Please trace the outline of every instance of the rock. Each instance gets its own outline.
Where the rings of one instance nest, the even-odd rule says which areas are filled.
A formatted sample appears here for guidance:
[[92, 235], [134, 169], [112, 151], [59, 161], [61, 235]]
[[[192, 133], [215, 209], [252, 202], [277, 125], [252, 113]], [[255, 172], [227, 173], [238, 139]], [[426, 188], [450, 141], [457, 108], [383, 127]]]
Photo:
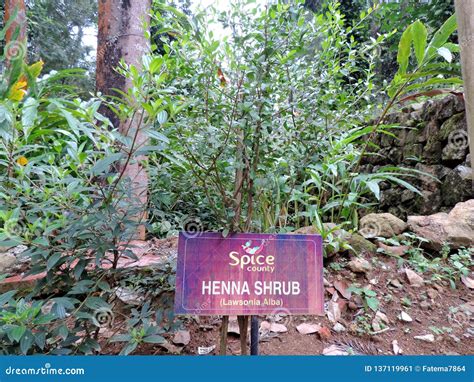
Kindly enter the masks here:
[[350, 261], [348, 264], [349, 269], [356, 273], [366, 273], [372, 271], [373, 268], [371, 264], [366, 260], [362, 258], [358, 257]]
[[378, 310], [372, 322], [372, 327], [375, 332], [377, 332], [383, 329], [388, 325], [389, 321], [387, 316], [383, 313], [379, 311]]
[[[341, 310], [339, 305], [337, 301], [333, 298], [328, 304], [327, 312], [327, 316], [329, 320], [333, 323], [336, 323], [341, 317]], [[337, 297], [337, 293], [333, 296]]]
[[332, 336], [330, 329], [324, 326], [318, 330], [319, 337], [320, 335], [321, 340], [325, 341], [329, 340]]
[[399, 347], [398, 342], [397, 340], [393, 340], [392, 343], [393, 354], [394, 353], [396, 355], [402, 354], [403, 350]]
[[427, 290], [427, 294], [429, 298], [434, 299], [435, 299], [439, 296], [438, 292], [434, 289], [431, 288]]
[[17, 260], [15, 255], [8, 253], [1, 253], [0, 256], [0, 274], [3, 273], [8, 273], [8, 269], [12, 267], [16, 262]]
[[333, 330], [338, 333], [344, 332], [347, 329], [344, 327], [345, 326], [339, 323], [337, 323], [333, 326]]
[[424, 279], [412, 270], [407, 268], [405, 271], [407, 278], [410, 284], [411, 285], [415, 287], [420, 287], [424, 285]]
[[349, 355], [349, 353], [343, 348], [337, 345], [331, 345], [331, 346], [324, 348], [322, 354], [326, 356], [340, 356]]
[[472, 187], [472, 171], [470, 168], [463, 166], [457, 166], [455, 169], [451, 170], [444, 179], [441, 186], [442, 204], [446, 206], [454, 206], [458, 202], [462, 202], [474, 197], [474, 193]]
[[465, 286], [469, 288], [470, 289], [474, 289], [474, 280], [468, 277], [463, 275], [462, 277], [461, 275], [461, 280]]
[[371, 213], [361, 218], [360, 223], [360, 227], [359, 232], [363, 237], [367, 238], [382, 237], [389, 238], [395, 236], [404, 232], [407, 228], [407, 224], [400, 219], [393, 215], [389, 213]]
[[414, 336], [414, 340], [415, 339], [426, 342], [432, 343], [436, 340], [435, 339], [433, 334], [425, 334], [427, 335]]
[[422, 301], [421, 303], [420, 301], [420, 305], [419, 303], [421, 309], [424, 310], [429, 310], [431, 308], [431, 304], [427, 301]]
[[443, 212], [427, 216], [408, 216], [408, 225], [410, 229], [419, 236], [423, 237], [429, 240], [428, 246], [432, 249], [436, 250], [440, 250], [445, 242], [449, 243], [452, 248], [456, 249], [463, 246], [468, 247], [474, 245], [474, 198], [465, 202], [460, 202], [453, 208], [449, 214]]
[[347, 238], [347, 244], [352, 248], [348, 251], [350, 255], [358, 256], [363, 253], [376, 253], [377, 248], [375, 244], [366, 239], [360, 234], [354, 233]]
[[[348, 232], [343, 229], [338, 227], [336, 224], [332, 223], [328, 222], [330, 223], [323, 223], [324, 231], [326, 232], [330, 232], [337, 238], [341, 239], [345, 239], [349, 237], [350, 235]], [[319, 229], [314, 226], [306, 226], [298, 229], [293, 232], [295, 234], [320, 234]]]
[[454, 343], [458, 343], [462, 340], [453, 334], [449, 334], [449, 336], [453, 341]]
[[333, 283], [334, 287], [341, 295], [343, 297], [349, 300], [352, 294], [353, 293], [347, 290], [349, 286], [344, 280], [338, 280]]
[[407, 322], [412, 322], [413, 320], [406, 312], [402, 311], [398, 317], [400, 321]]
[[186, 330], [180, 330], [176, 332], [173, 338], [172, 342], [177, 345], [184, 345], [184, 346], [188, 345], [191, 339], [190, 332]]
[[380, 242], [378, 242], [378, 247], [382, 249], [383, 249], [384, 253], [385, 253], [396, 256], [403, 256], [411, 247], [406, 245], [398, 246], [389, 246], [384, 244]]
[[403, 286], [399, 280], [397, 279], [392, 279], [391, 281], [390, 279], [390, 284], [395, 287], [399, 289], [403, 288]]
[[296, 327], [297, 331], [301, 334], [303, 334], [305, 335], [317, 333], [321, 328], [322, 327], [318, 324], [316, 324], [302, 323]]

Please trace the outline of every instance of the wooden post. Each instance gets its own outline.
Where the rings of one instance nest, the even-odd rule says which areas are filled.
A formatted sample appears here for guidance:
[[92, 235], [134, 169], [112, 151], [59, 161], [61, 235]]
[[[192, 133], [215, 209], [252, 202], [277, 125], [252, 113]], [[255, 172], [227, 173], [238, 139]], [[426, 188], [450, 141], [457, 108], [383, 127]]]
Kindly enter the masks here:
[[259, 323], [258, 316], [252, 315], [251, 318], [251, 339], [250, 350], [251, 348], [250, 354], [253, 355], [258, 355], [259, 335]]
[[474, 189], [474, 1], [470, 0], [455, 0], [455, 5], [458, 28], [459, 43], [461, 50], [461, 57], [462, 75], [464, 83], [464, 93], [469, 142], [469, 148], [471, 159], [471, 173]]
[[228, 330], [229, 316], [223, 316], [222, 320], [220, 338], [220, 344], [219, 355], [226, 355], [227, 345], [227, 334]]
[[247, 336], [248, 330], [249, 316], [238, 316], [238, 320], [240, 335], [241, 355], [246, 355], [248, 354], [247, 347]]

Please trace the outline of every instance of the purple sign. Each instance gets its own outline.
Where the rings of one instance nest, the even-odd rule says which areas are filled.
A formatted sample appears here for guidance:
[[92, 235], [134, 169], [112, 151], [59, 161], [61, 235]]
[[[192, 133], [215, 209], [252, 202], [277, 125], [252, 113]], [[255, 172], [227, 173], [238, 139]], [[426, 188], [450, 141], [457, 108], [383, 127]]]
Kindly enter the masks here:
[[248, 315], [285, 313], [298, 314], [324, 314], [323, 290], [322, 239], [319, 235], [270, 234], [258, 234], [248, 233], [231, 235], [225, 238], [220, 233], [202, 233], [198, 234], [182, 232], [179, 238], [175, 307], [176, 314], [225, 315]]

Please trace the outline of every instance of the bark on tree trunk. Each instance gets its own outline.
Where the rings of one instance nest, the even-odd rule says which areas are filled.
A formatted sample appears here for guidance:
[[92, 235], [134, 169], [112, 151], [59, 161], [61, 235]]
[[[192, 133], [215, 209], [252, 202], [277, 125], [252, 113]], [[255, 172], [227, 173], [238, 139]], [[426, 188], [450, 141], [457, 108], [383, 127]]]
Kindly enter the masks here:
[[[149, 50], [149, 42], [145, 35], [144, 24], [149, 26], [149, 14], [151, 6], [151, 0], [99, 0], [98, 36], [96, 74], [96, 90], [104, 95], [118, 95], [113, 89], [119, 89], [125, 92], [132, 86], [130, 80], [119, 75], [115, 70], [122, 58], [126, 63], [140, 68], [141, 57]], [[141, 211], [136, 218], [142, 220], [146, 219], [146, 207], [148, 199], [148, 175], [142, 164], [147, 158], [142, 156], [133, 158], [136, 159], [128, 164], [124, 174], [124, 180], [130, 182], [132, 189], [130, 202], [137, 202]], [[114, 126], [118, 126], [121, 132], [131, 137], [135, 136], [135, 132], [140, 128], [141, 116], [137, 113], [133, 119], [128, 121], [119, 121], [118, 117], [110, 110], [104, 107], [101, 111], [111, 120]], [[145, 134], [138, 131], [135, 147], [143, 146], [147, 140]], [[135, 239], [145, 240], [145, 226], [140, 225]]]
[[471, 157], [471, 173], [473, 177], [473, 189], [474, 187], [474, 2], [471, 0], [455, 0], [455, 6], [457, 18], [458, 28], [459, 44], [461, 48], [461, 58], [462, 74], [464, 82], [464, 94], [466, 109], [466, 116], [468, 128], [469, 144], [469, 149]]
[[6, 40], [6, 44], [5, 48], [7, 64], [13, 59], [26, 57], [27, 45], [27, 26], [26, 9], [24, 0], [5, 0], [4, 25], [16, 14], [13, 22], [8, 29], [5, 36]]

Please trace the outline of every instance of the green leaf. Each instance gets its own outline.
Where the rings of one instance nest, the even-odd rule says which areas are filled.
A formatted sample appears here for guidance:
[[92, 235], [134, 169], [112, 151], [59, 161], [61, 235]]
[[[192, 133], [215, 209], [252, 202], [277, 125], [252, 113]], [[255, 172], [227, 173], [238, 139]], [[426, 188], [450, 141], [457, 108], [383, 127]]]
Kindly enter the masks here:
[[93, 296], [86, 298], [85, 304], [87, 307], [93, 310], [95, 310], [103, 308], [110, 309], [110, 305], [105, 301], [101, 298]]
[[26, 327], [22, 326], [14, 326], [12, 330], [8, 332], [8, 336], [14, 341], [19, 342], [21, 338], [25, 332], [26, 331]]
[[427, 42], [427, 29], [421, 21], [418, 20], [412, 24], [412, 36], [415, 54], [417, 61], [419, 67], [424, 59]]
[[134, 351], [137, 347], [138, 344], [135, 342], [130, 342], [124, 347], [120, 353], [120, 355], [128, 355]]
[[113, 342], [127, 342], [131, 340], [132, 338], [130, 334], [122, 334], [120, 335], [116, 335], [112, 337], [111, 337], [110, 341]]
[[365, 298], [368, 307], [375, 312], [376, 311], [378, 310], [379, 304], [379, 300], [375, 297], [366, 297], [366, 300]]
[[380, 188], [377, 180], [372, 180], [365, 183], [366, 185], [369, 189], [374, 195], [377, 199], [378, 200], [380, 200]]
[[412, 40], [413, 40], [412, 29], [412, 24], [406, 28], [401, 37], [398, 48], [397, 61], [399, 65], [399, 74], [405, 74], [407, 70], [408, 66]]
[[7, 303], [11, 300], [16, 293], [17, 292], [16, 290], [12, 290], [2, 294], [1, 296], [0, 294], [0, 307], [4, 306]]
[[22, 111], [22, 116], [21, 118], [23, 134], [25, 139], [28, 140], [30, 130], [33, 126], [38, 113], [38, 109], [39, 103], [35, 98], [29, 96], [25, 102]]
[[61, 258], [62, 256], [62, 254], [58, 252], [56, 253], [55, 253], [47, 259], [47, 270], [50, 271], [57, 263]]
[[113, 163], [122, 159], [124, 155], [123, 153], [116, 153], [112, 154], [107, 156], [108, 157], [103, 158], [96, 162], [91, 171], [94, 175], [98, 175], [109, 169], [109, 168]]
[[144, 337], [143, 341], [147, 343], [160, 344], [162, 344], [166, 342], [166, 339], [163, 337], [159, 335], [149, 335], [151, 336]]
[[457, 28], [456, 16], [454, 13], [453, 15], [446, 20], [446, 21], [434, 35], [428, 47], [428, 51], [425, 59], [431, 59], [436, 53], [438, 49], [444, 45]]
[[30, 330], [27, 330], [21, 338], [20, 343], [20, 349], [23, 354], [26, 355], [28, 351], [31, 347], [34, 342], [35, 338], [33, 334]]
[[163, 124], [167, 121], [168, 117], [168, 113], [164, 110], [163, 110], [159, 112], [156, 117], [157, 121], [158, 122], [162, 125]]

